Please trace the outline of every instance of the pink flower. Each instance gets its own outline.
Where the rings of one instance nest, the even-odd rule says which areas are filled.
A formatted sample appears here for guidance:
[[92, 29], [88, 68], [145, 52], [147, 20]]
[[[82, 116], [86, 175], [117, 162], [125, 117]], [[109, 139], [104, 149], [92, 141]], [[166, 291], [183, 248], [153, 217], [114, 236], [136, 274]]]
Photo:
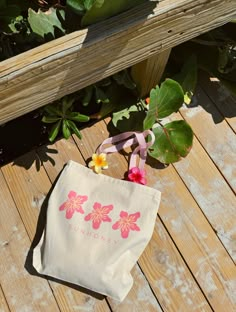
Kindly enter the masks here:
[[146, 173], [145, 170], [141, 170], [137, 167], [134, 167], [130, 169], [128, 173], [128, 179], [133, 182], [145, 185], [147, 184], [147, 181], [145, 177]]
[[140, 212], [137, 212], [133, 214], [128, 215], [128, 213], [124, 211], [121, 211], [120, 215], [121, 219], [114, 224], [113, 224], [112, 228], [115, 230], [120, 229], [122, 238], [127, 238], [130, 230], [135, 231], [140, 231], [140, 228], [135, 224], [136, 220], [140, 217]]
[[93, 220], [92, 221], [92, 225], [94, 229], [98, 229], [99, 228], [102, 221], [105, 222], [110, 222], [112, 221], [110, 217], [108, 216], [109, 212], [113, 209], [113, 205], [101, 206], [101, 204], [97, 202], [95, 202], [93, 206], [94, 210], [86, 216], [84, 217], [85, 221]]
[[68, 195], [68, 200], [62, 204], [59, 208], [60, 211], [65, 210], [66, 210], [66, 217], [67, 219], [71, 219], [75, 211], [79, 212], [82, 214], [84, 214], [84, 210], [83, 210], [81, 205], [89, 198], [86, 196], [77, 195], [76, 192], [72, 191], [70, 191]]

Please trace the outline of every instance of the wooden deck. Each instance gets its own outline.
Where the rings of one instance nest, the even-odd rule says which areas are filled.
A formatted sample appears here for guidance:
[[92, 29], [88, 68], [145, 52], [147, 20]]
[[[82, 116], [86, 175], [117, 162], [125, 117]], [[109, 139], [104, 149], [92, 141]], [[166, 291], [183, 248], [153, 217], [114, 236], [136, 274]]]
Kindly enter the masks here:
[[[195, 134], [193, 149], [187, 158], [176, 164], [160, 169], [157, 163], [149, 160], [146, 169], [148, 173], [150, 186], [162, 191], [162, 199], [152, 240], [132, 271], [134, 285], [124, 302], [120, 304], [108, 298], [99, 300], [73, 287], [35, 276], [29, 274], [24, 267], [27, 255], [35, 234], [40, 208], [54, 181], [66, 162], [71, 159], [84, 165], [102, 140], [109, 136], [104, 120], [89, 128], [84, 129], [82, 142], [72, 137], [68, 142], [62, 139], [54, 144], [29, 153], [1, 168], [0, 179], [0, 311], [32, 312], [37, 311], [66, 311], [117, 311], [121, 312], [140, 311], [172, 311], [176, 312], [193, 311], [212, 311], [225, 312], [236, 311], [236, 202], [235, 198], [236, 180], [236, 141], [235, 137], [236, 123], [236, 102], [219, 84], [216, 80], [203, 75], [199, 84], [192, 108], [182, 108], [178, 117], [186, 119], [191, 125]], [[109, 169], [104, 173], [119, 179], [123, 177], [127, 167], [127, 159], [119, 154], [109, 157]], [[43, 163], [38, 171], [36, 161]]]

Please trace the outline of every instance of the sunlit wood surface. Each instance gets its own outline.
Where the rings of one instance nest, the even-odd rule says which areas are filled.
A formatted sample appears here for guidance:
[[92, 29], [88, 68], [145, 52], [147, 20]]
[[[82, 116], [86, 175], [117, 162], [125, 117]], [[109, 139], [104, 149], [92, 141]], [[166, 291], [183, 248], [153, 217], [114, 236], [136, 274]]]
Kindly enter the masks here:
[[[30, 312], [39, 311], [62, 311], [66, 312], [95, 311], [116, 311], [120, 312], [139, 311], [168, 311], [179, 312], [206, 311], [229, 312], [236, 311], [236, 202], [235, 198], [236, 180], [236, 141], [235, 137], [236, 113], [236, 102], [219, 83], [216, 79], [202, 75], [191, 108], [183, 107], [175, 118], [185, 118], [192, 127], [195, 135], [193, 148], [187, 158], [176, 164], [160, 169], [158, 163], [149, 159], [146, 167], [150, 186], [162, 191], [162, 199], [152, 239], [132, 271], [134, 286], [122, 304], [108, 298], [99, 300], [75, 287], [71, 287], [30, 274], [24, 267], [29, 249], [34, 238], [41, 206], [53, 183], [66, 162], [71, 159], [82, 164], [90, 157], [97, 147], [108, 135], [106, 124], [107, 120], [99, 122], [93, 126], [83, 130], [83, 141], [73, 138], [67, 141], [63, 139], [48, 147], [59, 152], [45, 155], [45, 147], [31, 152], [0, 169], [0, 311]], [[124, 155], [109, 155], [109, 169], [103, 173], [119, 179], [123, 178], [127, 168], [127, 161]], [[38, 171], [35, 163], [35, 159], [42, 159], [42, 165]]]

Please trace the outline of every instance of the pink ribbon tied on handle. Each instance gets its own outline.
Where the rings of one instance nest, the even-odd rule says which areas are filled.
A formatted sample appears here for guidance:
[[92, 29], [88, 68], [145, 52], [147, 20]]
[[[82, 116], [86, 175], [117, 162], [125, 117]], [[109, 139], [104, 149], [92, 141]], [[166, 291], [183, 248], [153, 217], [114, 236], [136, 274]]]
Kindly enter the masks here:
[[[146, 130], [143, 132], [127, 132], [105, 139], [98, 149], [98, 154], [105, 153], [104, 154], [117, 152], [121, 150], [131, 146], [135, 144], [138, 144], [133, 151], [130, 158], [128, 177], [129, 180], [138, 183], [142, 184], [146, 184], [145, 172], [144, 168], [146, 160], [148, 148], [152, 146], [155, 140], [155, 136], [151, 130]], [[150, 134], [151, 140], [147, 142], [146, 139]], [[112, 144], [112, 146], [104, 147], [109, 144]]]

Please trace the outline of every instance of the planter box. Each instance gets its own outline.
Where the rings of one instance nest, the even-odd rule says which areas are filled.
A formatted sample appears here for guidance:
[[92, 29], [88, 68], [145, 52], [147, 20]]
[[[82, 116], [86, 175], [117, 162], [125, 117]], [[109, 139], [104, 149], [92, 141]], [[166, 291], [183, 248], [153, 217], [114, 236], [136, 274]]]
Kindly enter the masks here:
[[0, 124], [8, 121], [60, 98], [65, 95], [74, 92], [108, 76], [157, 54], [230, 21], [235, 15], [235, 0], [164, 0], [160, 2], [151, 1], [122, 14], [91, 26], [83, 30], [72, 33], [0, 63]]

